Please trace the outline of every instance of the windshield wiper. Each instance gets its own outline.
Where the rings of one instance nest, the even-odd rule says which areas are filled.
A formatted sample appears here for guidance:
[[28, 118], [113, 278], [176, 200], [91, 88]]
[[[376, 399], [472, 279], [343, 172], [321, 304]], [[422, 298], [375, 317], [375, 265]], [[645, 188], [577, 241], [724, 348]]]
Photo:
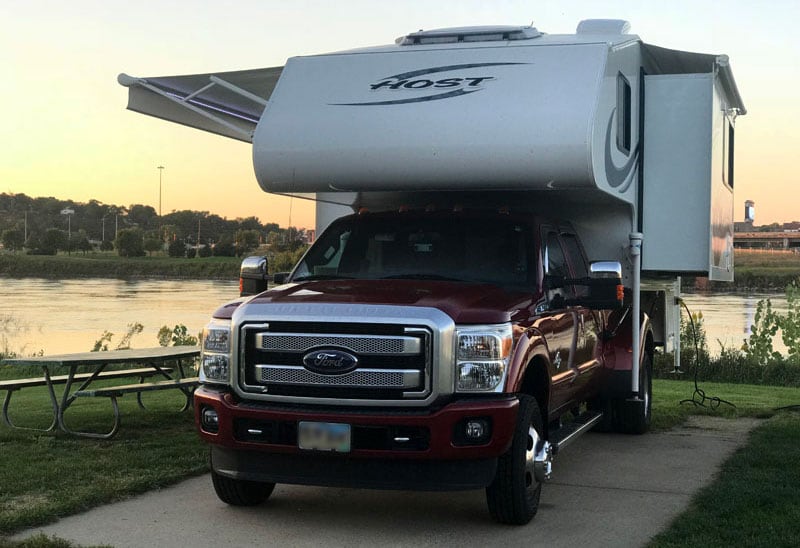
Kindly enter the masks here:
[[296, 282], [303, 281], [324, 280], [347, 279], [353, 279], [353, 276], [348, 276], [336, 274], [328, 275], [317, 274], [315, 275], [307, 275], [296, 278], [290, 281]]

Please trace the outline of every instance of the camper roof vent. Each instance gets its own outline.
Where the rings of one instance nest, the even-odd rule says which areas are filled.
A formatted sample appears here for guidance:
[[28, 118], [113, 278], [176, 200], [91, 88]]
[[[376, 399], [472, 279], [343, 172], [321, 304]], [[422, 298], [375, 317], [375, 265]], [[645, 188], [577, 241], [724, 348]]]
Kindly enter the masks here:
[[474, 27], [464, 27], [437, 29], [426, 31], [421, 30], [396, 39], [396, 43], [403, 46], [414, 45], [441, 44], [469, 42], [503, 41], [512, 40], [525, 40], [539, 37], [542, 33], [532, 26], [476, 26]]
[[592, 34], [617, 35], [628, 34], [630, 30], [630, 22], [618, 19], [588, 19], [580, 21], [576, 30], [576, 34]]

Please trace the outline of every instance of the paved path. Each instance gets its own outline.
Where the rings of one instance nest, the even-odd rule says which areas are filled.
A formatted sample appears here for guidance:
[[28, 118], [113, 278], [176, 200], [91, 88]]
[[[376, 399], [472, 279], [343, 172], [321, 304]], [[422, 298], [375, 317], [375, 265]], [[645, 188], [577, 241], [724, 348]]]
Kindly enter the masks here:
[[687, 426], [664, 433], [630, 436], [591, 433], [581, 438], [560, 455], [554, 467], [554, 480], [544, 487], [538, 515], [525, 527], [500, 526], [491, 521], [486, 510], [483, 491], [452, 493], [422, 493], [319, 488], [279, 485], [267, 504], [253, 508], [233, 508], [220, 503], [214, 495], [209, 475], [191, 479], [173, 487], [102, 507], [19, 535], [17, 539], [41, 532], [85, 544], [108, 544], [119, 548], [153, 546], [165, 547], [286, 546], [485, 546], [612, 547], [641, 546], [671, 521], [687, 504], [694, 492], [711, 481], [717, 468], [745, 439], [756, 421], [695, 418]]

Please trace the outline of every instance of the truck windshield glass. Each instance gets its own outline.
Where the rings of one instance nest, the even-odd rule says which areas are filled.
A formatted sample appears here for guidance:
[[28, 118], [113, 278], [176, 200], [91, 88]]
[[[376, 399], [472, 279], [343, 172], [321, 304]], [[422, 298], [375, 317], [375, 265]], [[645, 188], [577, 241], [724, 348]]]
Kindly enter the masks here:
[[504, 219], [452, 218], [447, 219], [410, 216], [405, 218], [358, 217], [344, 220], [333, 224], [312, 247], [298, 266], [293, 276], [294, 281], [341, 278], [370, 279], [398, 278], [402, 279], [449, 280], [491, 283], [504, 286], [529, 286], [530, 261], [529, 256], [529, 231], [525, 225]]

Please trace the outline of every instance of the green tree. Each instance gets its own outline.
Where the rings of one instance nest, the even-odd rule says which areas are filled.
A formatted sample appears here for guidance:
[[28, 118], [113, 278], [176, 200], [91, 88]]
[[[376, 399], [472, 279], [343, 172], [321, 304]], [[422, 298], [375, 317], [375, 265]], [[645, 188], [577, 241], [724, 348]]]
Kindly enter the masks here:
[[51, 228], [46, 230], [39, 242], [39, 250], [41, 254], [50, 255], [55, 255], [58, 250], [66, 250], [68, 243], [68, 237], [66, 232], [55, 228]]
[[260, 242], [260, 232], [256, 230], [237, 230], [235, 237], [235, 243], [237, 255], [241, 256], [242, 255], [257, 248]]
[[232, 257], [235, 255], [236, 251], [233, 240], [233, 238], [226, 234], [214, 245], [213, 250], [213, 256], [221, 256]]
[[17, 229], [10, 229], [2, 232], [2, 242], [3, 246], [6, 250], [15, 251], [22, 249], [24, 245], [24, 235], [22, 231]]
[[79, 231], [72, 234], [69, 243], [69, 249], [72, 250], [80, 251], [84, 254], [92, 249], [91, 245], [86, 234], [86, 230], [80, 229]]
[[152, 253], [161, 250], [164, 244], [159, 239], [152, 237], [145, 237], [143, 243], [144, 250], [148, 252], [148, 254], [152, 256]]
[[185, 243], [183, 239], [175, 239], [169, 243], [168, 249], [168, 253], [169, 257], [178, 258], [186, 256], [186, 248]]
[[137, 226], [143, 230], [147, 230], [157, 227], [158, 215], [153, 207], [139, 204], [134, 204], [129, 207], [127, 217], [129, 222]]
[[115, 246], [120, 257], [139, 257], [145, 255], [142, 232], [137, 229], [123, 229], [118, 232], [115, 242]]

